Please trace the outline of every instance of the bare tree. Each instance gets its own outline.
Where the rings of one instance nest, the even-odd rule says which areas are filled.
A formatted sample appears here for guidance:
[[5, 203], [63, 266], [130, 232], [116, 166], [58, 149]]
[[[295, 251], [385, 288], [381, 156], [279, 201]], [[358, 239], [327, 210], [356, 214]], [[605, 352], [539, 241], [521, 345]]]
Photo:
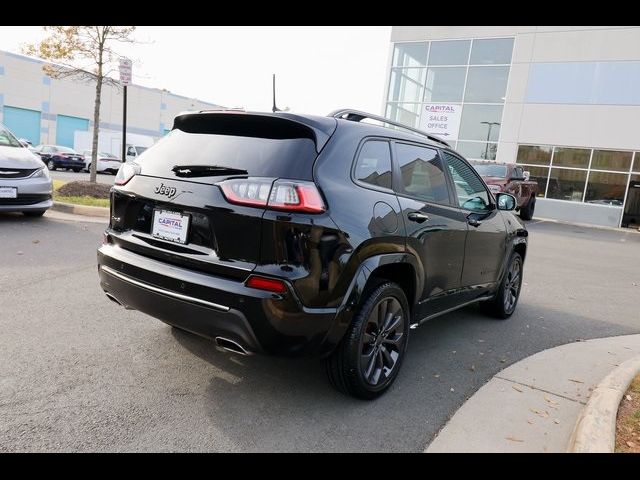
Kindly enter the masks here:
[[109, 75], [116, 71], [116, 62], [120, 57], [113, 49], [113, 45], [120, 43], [133, 43], [132, 34], [135, 30], [135, 26], [47, 26], [43, 28], [47, 36], [39, 43], [27, 45], [24, 49], [25, 53], [37, 56], [56, 63], [44, 65], [43, 69], [46, 74], [54, 78], [64, 78], [73, 77], [95, 83], [96, 90], [94, 108], [92, 153], [90, 173], [90, 181], [95, 183], [96, 177], [102, 84], [120, 85]]

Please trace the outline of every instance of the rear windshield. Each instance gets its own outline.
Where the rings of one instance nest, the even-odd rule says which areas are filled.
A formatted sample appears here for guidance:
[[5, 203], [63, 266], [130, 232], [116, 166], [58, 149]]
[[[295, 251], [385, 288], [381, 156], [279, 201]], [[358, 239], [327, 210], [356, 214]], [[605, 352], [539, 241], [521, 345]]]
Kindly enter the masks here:
[[474, 164], [473, 166], [480, 175], [486, 177], [506, 177], [507, 173], [507, 167], [505, 166], [484, 164]]
[[142, 165], [142, 174], [156, 176], [174, 176], [171, 170], [176, 166], [208, 166], [223, 167], [244, 170], [251, 176], [259, 176], [311, 180], [313, 162], [316, 156], [314, 140], [307, 138], [266, 138], [249, 136], [202, 133], [187, 133], [175, 128], [135, 161]]

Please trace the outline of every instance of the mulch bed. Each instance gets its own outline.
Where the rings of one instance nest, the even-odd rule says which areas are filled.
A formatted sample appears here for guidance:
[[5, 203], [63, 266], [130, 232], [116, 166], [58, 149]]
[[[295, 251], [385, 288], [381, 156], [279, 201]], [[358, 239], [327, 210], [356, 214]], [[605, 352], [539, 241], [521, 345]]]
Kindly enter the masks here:
[[109, 198], [109, 192], [112, 186], [99, 183], [94, 183], [86, 181], [74, 181], [65, 184], [56, 191], [61, 196], [86, 196], [103, 199]]
[[640, 453], [640, 375], [634, 379], [634, 380], [625, 394], [620, 404], [618, 412], [616, 430], [616, 452]]

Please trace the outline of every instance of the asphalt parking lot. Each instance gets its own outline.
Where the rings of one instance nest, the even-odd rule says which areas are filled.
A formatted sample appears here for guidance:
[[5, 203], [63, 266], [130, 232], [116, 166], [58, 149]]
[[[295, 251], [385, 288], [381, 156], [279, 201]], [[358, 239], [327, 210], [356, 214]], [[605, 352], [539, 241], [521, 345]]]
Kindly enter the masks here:
[[543, 349], [578, 340], [640, 332], [640, 233], [592, 229], [546, 222], [529, 222], [530, 246], [525, 266], [524, 285], [518, 309], [509, 321], [486, 319], [474, 306], [439, 318], [411, 332], [408, 355], [396, 384], [384, 397], [372, 402], [356, 401], [332, 390], [317, 359], [289, 360], [257, 356], [245, 357], [218, 351], [211, 342], [173, 329], [138, 312], [127, 311], [106, 299], [98, 284], [95, 253], [104, 224], [64, 221], [47, 214], [41, 219], [27, 219], [19, 215], [0, 215], [0, 395], [0, 451], [422, 451], [461, 403], [504, 367]]

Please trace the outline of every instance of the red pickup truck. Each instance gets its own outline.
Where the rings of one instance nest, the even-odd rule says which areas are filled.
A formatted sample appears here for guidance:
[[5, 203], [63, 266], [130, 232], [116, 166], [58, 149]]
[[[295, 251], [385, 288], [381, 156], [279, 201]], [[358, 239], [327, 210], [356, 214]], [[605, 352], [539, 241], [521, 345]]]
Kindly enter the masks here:
[[525, 176], [524, 168], [519, 165], [507, 163], [485, 162], [479, 162], [470, 162], [481, 176], [493, 194], [504, 192], [512, 194], [516, 197], [520, 217], [524, 220], [530, 220], [533, 216], [535, 207], [536, 197], [539, 191], [539, 187], [536, 181], [529, 181]]

